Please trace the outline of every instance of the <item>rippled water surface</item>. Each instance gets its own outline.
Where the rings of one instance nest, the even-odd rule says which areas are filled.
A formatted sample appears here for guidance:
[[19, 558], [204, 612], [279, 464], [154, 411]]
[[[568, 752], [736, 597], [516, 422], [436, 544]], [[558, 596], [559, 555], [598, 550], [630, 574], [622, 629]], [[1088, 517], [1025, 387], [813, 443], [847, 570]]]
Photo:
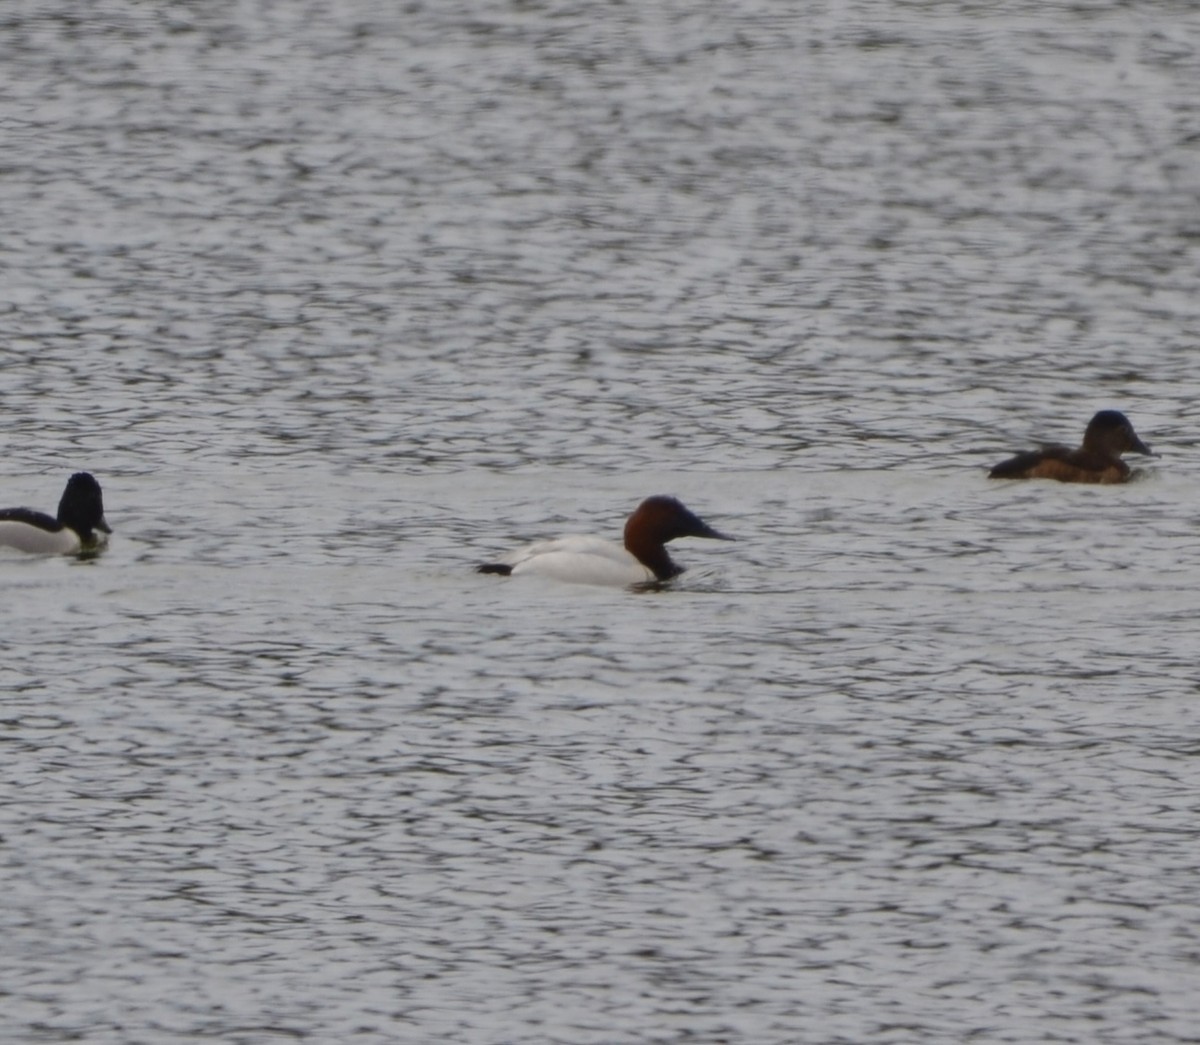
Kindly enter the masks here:
[[[0, 11], [3, 504], [52, 509], [70, 472], [87, 467], [103, 482], [113, 543], [88, 562], [0, 556], [6, 602], [0, 686], [0, 1039], [15, 1042], [911, 1043], [1199, 1042], [1200, 813], [1200, 468], [1195, 427], [1200, 365], [1200, 15], [1186, 4], [631, 3], [599, 7], [565, 2], [98, 4], [29, 0]], [[679, 541], [685, 573], [669, 590], [643, 594], [478, 576], [470, 567], [520, 541], [574, 530], [618, 535], [626, 513], [649, 492], [673, 492], [738, 543]], [[1076, 442], [1094, 410], [1119, 407], [1161, 455], [1120, 488], [988, 483], [986, 466], [1037, 441]]]

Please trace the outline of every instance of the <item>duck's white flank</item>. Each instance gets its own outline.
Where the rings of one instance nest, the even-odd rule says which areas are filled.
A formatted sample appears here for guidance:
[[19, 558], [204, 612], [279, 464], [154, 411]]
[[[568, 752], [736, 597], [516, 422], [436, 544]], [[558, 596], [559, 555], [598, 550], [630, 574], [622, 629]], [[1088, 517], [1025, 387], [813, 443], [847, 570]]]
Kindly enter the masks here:
[[625, 586], [656, 581], [654, 573], [617, 542], [594, 536], [567, 536], [562, 538], [539, 541], [502, 558], [501, 562], [512, 567], [512, 575], [535, 575], [562, 581], [598, 585]]
[[75, 554], [82, 550], [82, 543], [78, 534], [66, 527], [55, 531], [48, 531], [24, 522], [0, 520], [0, 545], [33, 554]]

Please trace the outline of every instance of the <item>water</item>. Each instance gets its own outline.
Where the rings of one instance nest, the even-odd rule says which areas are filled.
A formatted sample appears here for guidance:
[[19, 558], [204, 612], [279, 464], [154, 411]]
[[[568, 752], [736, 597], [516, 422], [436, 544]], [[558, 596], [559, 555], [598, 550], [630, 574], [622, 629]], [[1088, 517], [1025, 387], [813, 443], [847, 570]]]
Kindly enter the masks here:
[[[31, 0], [1, 14], [4, 487], [0, 503], [52, 509], [71, 470], [96, 472], [116, 534], [107, 553], [89, 562], [0, 558], [5, 589], [0, 837], [0, 1040], [19, 1042], [934, 1042], [1196, 1042], [1198, 617], [1196, 441], [1200, 15], [1179, 4], [814, 4], [792, 13], [772, 4], [377, 3], [76, 6]], [[650, 492], [672, 492], [739, 543], [679, 542], [685, 573], [670, 591], [644, 595], [479, 577], [470, 567], [521, 540], [580, 530], [618, 535], [625, 513]], [[1073, 442], [1102, 407], [1122, 408], [1162, 456], [1124, 488], [987, 483], [986, 466], [1043, 439]]]

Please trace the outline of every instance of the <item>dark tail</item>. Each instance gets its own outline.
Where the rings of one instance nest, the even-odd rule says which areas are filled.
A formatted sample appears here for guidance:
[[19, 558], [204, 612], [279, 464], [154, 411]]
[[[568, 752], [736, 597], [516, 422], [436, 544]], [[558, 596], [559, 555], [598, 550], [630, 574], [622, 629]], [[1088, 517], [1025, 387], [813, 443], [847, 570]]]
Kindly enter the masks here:
[[483, 564], [476, 567], [476, 572], [484, 574], [494, 574], [506, 576], [511, 575], [512, 569], [512, 565], [500, 564]]

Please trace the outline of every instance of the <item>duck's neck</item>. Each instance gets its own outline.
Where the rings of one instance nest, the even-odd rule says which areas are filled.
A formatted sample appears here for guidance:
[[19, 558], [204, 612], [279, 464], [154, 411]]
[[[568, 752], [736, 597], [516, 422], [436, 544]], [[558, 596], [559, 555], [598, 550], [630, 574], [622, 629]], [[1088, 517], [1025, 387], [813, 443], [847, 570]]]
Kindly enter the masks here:
[[658, 581], [667, 581], [683, 572], [683, 568], [678, 566], [671, 558], [664, 545], [645, 542], [639, 542], [636, 538], [632, 539], [627, 538], [625, 544], [626, 548], [636, 559], [653, 572]]
[[1121, 451], [1112, 445], [1112, 440], [1107, 437], [1107, 433], [1085, 433], [1082, 449], [1086, 452], [1100, 456], [1119, 459]]

